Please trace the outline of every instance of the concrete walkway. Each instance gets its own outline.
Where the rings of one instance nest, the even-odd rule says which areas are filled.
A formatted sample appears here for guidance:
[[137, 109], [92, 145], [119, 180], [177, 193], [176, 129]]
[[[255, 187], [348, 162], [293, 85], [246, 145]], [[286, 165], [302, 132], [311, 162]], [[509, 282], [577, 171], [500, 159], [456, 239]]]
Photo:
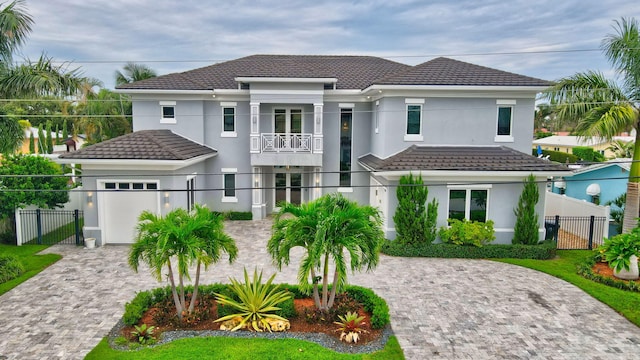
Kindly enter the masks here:
[[[568, 283], [542, 273], [512, 265], [480, 260], [397, 258], [382, 256], [379, 267], [373, 272], [350, 275], [350, 283], [372, 288], [389, 302], [393, 329], [408, 359], [637, 359], [640, 353], [640, 329], [629, 322], [609, 308]], [[115, 246], [89, 250], [66, 245], [50, 247], [47, 251], [62, 254], [64, 258], [27, 282], [0, 297], [0, 359], [81, 359], [102, 339], [122, 315], [124, 303], [131, 300], [135, 292], [159, 286], [145, 268], [137, 275], [127, 265], [128, 246]], [[270, 221], [228, 223], [227, 230], [236, 240], [240, 249], [239, 260], [234, 264], [220, 263], [205, 274], [203, 283], [226, 282], [229, 276], [242, 277], [242, 267], [264, 269], [265, 275], [275, 271], [264, 249], [269, 235]], [[297, 265], [292, 265], [278, 274], [275, 281], [295, 283]]]

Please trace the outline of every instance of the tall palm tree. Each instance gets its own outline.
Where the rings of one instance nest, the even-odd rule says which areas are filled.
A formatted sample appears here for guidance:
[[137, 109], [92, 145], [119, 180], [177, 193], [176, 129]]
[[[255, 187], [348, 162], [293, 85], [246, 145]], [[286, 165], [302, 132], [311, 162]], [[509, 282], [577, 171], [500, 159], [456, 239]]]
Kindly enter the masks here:
[[[129, 255], [129, 265], [137, 272], [141, 260], [148, 264], [154, 276], [160, 281], [162, 277], [162, 271], [166, 268], [174, 302], [178, 317], [181, 321], [184, 313], [190, 313], [194, 310], [200, 275], [200, 269], [202, 265], [207, 269], [209, 265], [219, 262], [222, 252], [229, 254], [229, 262], [233, 262], [237, 256], [238, 250], [233, 239], [223, 232], [222, 216], [213, 214], [210, 210], [197, 204], [192, 212], [188, 212], [184, 209], [180, 208], [173, 210], [163, 217], [149, 211], [143, 211], [139, 217], [136, 241], [132, 246]], [[196, 263], [196, 275], [194, 292], [187, 308], [184, 285], [185, 280], [190, 280], [189, 267]], [[178, 281], [176, 285], [176, 276]]]
[[126, 84], [150, 78], [157, 77], [157, 72], [146, 65], [142, 64], [138, 64], [133, 62], [129, 62], [124, 66], [122, 71], [116, 70], [115, 75], [116, 84], [117, 86]]
[[618, 133], [632, 127], [637, 131], [632, 165], [630, 170], [623, 226], [623, 231], [628, 232], [636, 226], [640, 211], [640, 144], [640, 81], [640, 34], [638, 20], [631, 18], [623, 18], [614, 24], [615, 33], [607, 35], [600, 46], [620, 77], [620, 83], [607, 79], [601, 72], [589, 71], [561, 79], [552, 87], [545, 92], [545, 96], [557, 109], [557, 115], [560, 119], [577, 120], [576, 133], [582, 136], [597, 136], [610, 140]]
[[[336, 293], [342, 290], [346, 284], [348, 267], [353, 271], [364, 269], [371, 270], [377, 266], [380, 248], [385, 238], [381, 229], [382, 221], [378, 210], [370, 206], [362, 206], [337, 194], [328, 194], [305, 205], [284, 204], [275, 219], [273, 234], [268, 243], [268, 251], [279, 268], [284, 264], [289, 264], [291, 248], [302, 247], [305, 251], [298, 273], [298, 281], [304, 289], [312, 288], [314, 301], [317, 308], [327, 312], [333, 305]], [[331, 290], [329, 294], [329, 277], [331, 262], [333, 266], [333, 276]], [[318, 281], [322, 280], [321, 298], [320, 298]]]
[[24, 0], [15, 0], [6, 5], [0, 2], [0, 7], [4, 6], [0, 11], [0, 58], [5, 66], [11, 63], [13, 54], [17, 49], [23, 45], [26, 40], [28, 35], [31, 31], [31, 27], [34, 23], [32, 17], [27, 13]]

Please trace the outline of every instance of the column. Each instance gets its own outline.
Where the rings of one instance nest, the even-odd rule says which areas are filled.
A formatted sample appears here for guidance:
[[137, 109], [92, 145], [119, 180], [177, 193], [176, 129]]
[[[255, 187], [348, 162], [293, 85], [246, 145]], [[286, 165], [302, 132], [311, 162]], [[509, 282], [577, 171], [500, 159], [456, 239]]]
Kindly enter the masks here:
[[313, 153], [319, 154], [323, 154], [323, 133], [322, 129], [323, 123], [323, 103], [314, 103], [314, 122], [313, 145]]
[[260, 153], [261, 151], [260, 126], [260, 103], [254, 102], [250, 102], [250, 127], [251, 131], [250, 136], [250, 153]]

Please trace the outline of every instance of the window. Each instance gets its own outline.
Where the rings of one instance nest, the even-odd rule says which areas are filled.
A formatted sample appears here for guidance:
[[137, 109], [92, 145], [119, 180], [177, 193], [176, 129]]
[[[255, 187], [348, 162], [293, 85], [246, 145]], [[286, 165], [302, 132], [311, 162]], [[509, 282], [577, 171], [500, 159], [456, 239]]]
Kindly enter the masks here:
[[161, 111], [161, 120], [160, 122], [164, 124], [175, 124], [176, 122], [175, 109], [176, 102], [174, 101], [160, 101]]
[[222, 110], [222, 130], [221, 137], [237, 137], [236, 126], [235, 128], [236, 120], [236, 107], [237, 103], [233, 102], [221, 102]]
[[514, 100], [497, 100], [496, 102], [498, 106], [497, 109], [497, 124], [495, 142], [514, 142], [512, 131], [513, 123], [513, 106], [517, 102]]
[[421, 121], [422, 105], [407, 105], [407, 122], [406, 135], [420, 135], [421, 131]]
[[379, 110], [379, 101], [376, 101], [375, 106], [374, 117], [375, 129], [375, 133], [378, 133], [379, 131], [379, 115], [380, 117]]
[[340, 147], [339, 151], [340, 161], [340, 187], [351, 187], [351, 158], [352, 136], [352, 125], [353, 111], [352, 109], [342, 108], [340, 111]]
[[236, 195], [236, 178], [237, 168], [222, 168], [221, 172], [223, 173], [223, 193], [222, 202], [238, 202]]
[[404, 141], [423, 141], [422, 130], [422, 110], [425, 99], [405, 99], [406, 107], [406, 125], [405, 132]]
[[196, 180], [195, 176], [190, 176], [188, 177], [187, 178], [186, 184], [187, 190], [187, 210], [192, 210], [195, 203], [195, 198], [196, 190], [195, 192], [196, 184]]
[[448, 217], [452, 219], [459, 219], [457, 220], [467, 219], [473, 221], [486, 222], [487, 218], [488, 189], [471, 189], [449, 188], [449, 200]]

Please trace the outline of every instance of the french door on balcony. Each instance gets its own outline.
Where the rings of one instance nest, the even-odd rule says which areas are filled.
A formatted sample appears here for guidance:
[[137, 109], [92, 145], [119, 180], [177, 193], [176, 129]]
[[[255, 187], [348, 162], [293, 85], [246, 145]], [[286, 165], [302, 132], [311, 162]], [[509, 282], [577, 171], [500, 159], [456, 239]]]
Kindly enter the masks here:
[[274, 146], [276, 151], [293, 151], [306, 150], [309, 146], [308, 141], [304, 143], [302, 136], [302, 109], [290, 109], [278, 108], [274, 110], [274, 132], [275, 137]]
[[294, 204], [300, 204], [302, 201], [302, 173], [274, 173], [275, 193], [275, 199], [274, 204], [276, 209], [281, 202], [288, 202]]

